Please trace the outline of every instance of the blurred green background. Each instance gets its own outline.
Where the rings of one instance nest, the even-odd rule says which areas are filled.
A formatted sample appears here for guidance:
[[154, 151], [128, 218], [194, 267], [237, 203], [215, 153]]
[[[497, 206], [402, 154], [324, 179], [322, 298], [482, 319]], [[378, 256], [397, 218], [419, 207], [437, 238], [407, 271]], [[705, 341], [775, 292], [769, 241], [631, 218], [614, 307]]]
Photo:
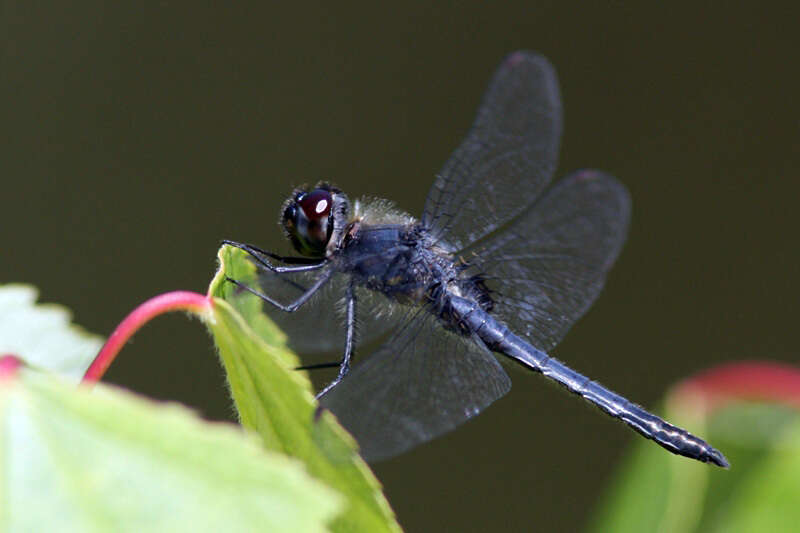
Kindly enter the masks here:
[[[330, 4], [224, 6], [184, 2], [0, 3], [0, 177], [2, 184], [0, 280], [39, 285], [43, 300], [62, 303], [75, 310], [75, 321], [105, 336], [141, 300], [171, 289], [204, 291], [214, 271], [219, 239], [229, 238], [284, 250], [276, 220], [280, 204], [294, 185], [328, 178], [352, 195], [369, 194], [391, 198], [410, 213], [419, 214], [432, 177], [467, 131], [490, 74], [508, 52], [524, 47], [542, 52], [553, 62], [560, 76], [566, 120], [559, 173], [591, 166], [614, 173], [631, 190], [634, 208], [630, 238], [601, 298], [554, 352], [557, 357], [639, 403], [653, 408], [671, 384], [713, 364], [745, 358], [797, 361], [798, 247], [800, 180], [800, 70], [797, 66], [799, 8], [637, 4], [633, 7], [557, 2], [403, 4], [403, 8]], [[636, 435], [536, 376], [514, 369], [512, 393], [458, 431], [375, 468], [401, 523], [409, 530], [574, 530], [584, 524], [590, 509]], [[213, 420], [233, 417], [222, 372], [203, 326], [177, 315], [159, 319], [139, 333], [110, 370], [107, 380], [157, 398], [186, 402]]]

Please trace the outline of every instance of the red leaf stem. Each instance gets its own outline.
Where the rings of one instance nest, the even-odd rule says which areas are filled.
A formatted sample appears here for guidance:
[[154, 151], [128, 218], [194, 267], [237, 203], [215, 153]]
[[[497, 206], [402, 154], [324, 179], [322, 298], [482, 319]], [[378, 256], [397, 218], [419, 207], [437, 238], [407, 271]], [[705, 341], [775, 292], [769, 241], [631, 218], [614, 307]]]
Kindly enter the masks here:
[[185, 291], [175, 291], [156, 296], [146, 301], [133, 310], [116, 328], [98, 354], [86, 372], [83, 378], [84, 383], [95, 383], [102, 377], [121, 349], [134, 333], [146, 323], [155, 317], [168, 312], [181, 310], [203, 315], [211, 308], [211, 300], [208, 296], [193, 292]]

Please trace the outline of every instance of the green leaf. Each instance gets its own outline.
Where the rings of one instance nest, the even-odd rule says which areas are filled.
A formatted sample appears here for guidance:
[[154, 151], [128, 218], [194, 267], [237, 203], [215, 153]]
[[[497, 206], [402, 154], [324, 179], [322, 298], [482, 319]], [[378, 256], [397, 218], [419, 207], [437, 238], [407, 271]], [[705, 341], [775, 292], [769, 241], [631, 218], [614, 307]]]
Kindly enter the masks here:
[[765, 531], [797, 531], [800, 519], [800, 411], [792, 407], [774, 403], [749, 402], [736, 402], [714, 414], [711, 430], [726, 449], [733, 466], [727, 478], [717, 477], [708, 487], [705, 514], [696, 531], [736, 532]]
[[224, 246], [219, 251], [220, 268], [209, 289], [209, 295], [214, 297], [214, 321], [209, 324], [228, 376], [231, 393], [243, 425], [256, 431], [262, 438], [267, 447], [303, 460], [311, 474], [342, 493], [347, 499], [347, 509], [331, 524], [334, 531], [400, 531], [399, 527], [375, 477], [357, 453], [355, 441], [337, 422], [330, 412], [325, 411], [318, 420], [314, 420], [316, 405], [310, 383], [305, 373], [292, 370], [300, 361], [284, 346], [285, 337], [263, 313], [261, 300], [224, 281], [226, 275], [253, 286], [256, 282], [255, 267], [240, 249]]
[[791, 406], [743, 399], [729, 400], [713, 409], [673, 396], [668, 403], [667, 418], [699, 435], [725, 453], [731, 464], [730, 470], [724, 470], [666, 453], [652, 442], [638, 439], [588, 525], [590, 531], [638, 532], [643, 531], [685, 532], [778, 531], [796, 531], [800, 520], [800, 423], [800, 410]]
[[[636, 437], [632, 451], [624, 462], [610, 488], [605, 494], [598, 509], [589, 524], [589, 531], [603, 532], [612, 531], [620, 533], [650, 531], [676, 532], [694, 531], [703, 511], [704, 499], [709, 476], [729, 474], [724, 470], [686, 458], [673, 455], [650, 441]], [[707, 436], [701, 423], [670, 415], [667, 419], [697, 434]]]
[[23, 360], [29, 365], [55, 372], [76, 383], [80, 380], [102, 345], [103, 339], [99, 336], [87, 332], [71, 323], [71, 313], [65, 308], [54, 304], [36, 305], [37, 291], [34, 287], [20, 284], [0, 285], [0, 354], [12, 354]]
[[326, 525], [341, 507], [341, 496], [309, 476], [299, 462], [264, 450], [257, 438], [229, 424], [203, 422], [183, 406], [153, 403], [119, 390], [99, 385], [93, 391], [68, 385], [54, 377], [31, 371], [0, 381], [0, 414], [3, 430], [0, 445], [0, 531], [58, 531], [62, 532], [123, 531], [326, 531]]

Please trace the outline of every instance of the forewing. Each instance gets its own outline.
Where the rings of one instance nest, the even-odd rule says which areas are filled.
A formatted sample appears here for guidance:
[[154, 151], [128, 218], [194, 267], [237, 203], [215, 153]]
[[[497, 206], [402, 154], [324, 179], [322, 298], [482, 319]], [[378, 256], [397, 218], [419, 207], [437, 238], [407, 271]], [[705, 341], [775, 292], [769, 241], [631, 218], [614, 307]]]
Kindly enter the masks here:
[[535, 347], [545, 351], [552, 349], [595, 300], [602, 288], [608, 271], [614, 262], [626, 238], [630, 212], [630, 200], [626, 188], [610, 175], [594, 170], [581, 170], [570, 175], [556, 185], [506, 230], [484, 243], [474, 259], [476, 269], [483, 273], [495, 303], [492, 313], [509, 325], [516, 334], [525, 336]]
[[435, 318], [423, 310], [417, 309], [415, 317], [399, 329], [388, 342], [354, 368], [346, 378], [321, 399], [321, 404], [335, 413], [339, 420], [357, 439], [363, 456], [369, 461], [389, 458], [450, 430], [477, 414], [494, 401], [508, 392], [511, 385], [510, 380], [493, 355], [470, 340], [444, 330]]
[[538, 197], [549, 181], [556, 166], [562, 125], [562, 115], [557, 79], [554, 69], [544, 57], [530, 52], [516, 52], [508, 57], [499, 68], [491, 81], [469, 134], [440, 171], [427, 197], [422, 222], [448, 250], [457, 251], [487, 235], [515, 217]]
[[[285, 312], [265, 302], [263, 308], [268, 315], [289, 338], [289, 346], [301, 355], [325, 352], [335, 352], [334, 360], [343, 353], [345, 342], [344, 300], [349, 277], [342, 273], [335, 273], [330, 281], [307, 302], [292, 313]], [[363, 345], [387, 332], [396, 322], [396, 316], [392, 311], [397, 307], [384, 296], [356, 286], [356, 311], [357, 345]], [[322, 274], [321, 270], [299, 273], [287, 273], [279, 274], [261, 269], [258, 290], [284, 304], [289, 304], [305, 292]], [[335, 268], [331, 265], [324, 268]], [[311, 362], [304, 357], [306, 363]]]

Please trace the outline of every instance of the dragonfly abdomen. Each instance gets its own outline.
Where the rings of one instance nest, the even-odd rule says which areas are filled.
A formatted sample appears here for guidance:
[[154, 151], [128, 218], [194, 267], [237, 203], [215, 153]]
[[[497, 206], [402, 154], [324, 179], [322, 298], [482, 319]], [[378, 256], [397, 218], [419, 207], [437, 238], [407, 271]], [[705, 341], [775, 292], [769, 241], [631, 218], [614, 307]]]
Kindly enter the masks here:
[[723, 455], [703, 440], [683, 429], [673, 425], [567, 366], [538, 349], [510, 331], [508, 327], [481, 309], [476, 303], [463, 298], [451, 297], [451, 303], [455, 314], [459, 315], [466, 329], [475, 332], [489, 349], [502, 354], [560, 384], [572, 392], [581, 396], [611, 416], [620, 419], [643, 436], [652, 440], [672, 453], [725, 467], [729, 464]]

